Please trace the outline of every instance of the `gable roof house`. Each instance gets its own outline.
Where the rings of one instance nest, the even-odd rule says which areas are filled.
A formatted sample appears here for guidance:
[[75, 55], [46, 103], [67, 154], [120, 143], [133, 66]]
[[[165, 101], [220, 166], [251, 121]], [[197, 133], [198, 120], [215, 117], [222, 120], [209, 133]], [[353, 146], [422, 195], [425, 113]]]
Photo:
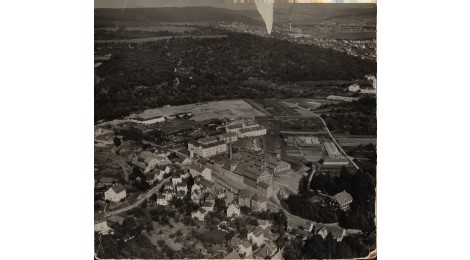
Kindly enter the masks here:
[[201, 208], [200, 208], [196, 211], [191, 213], [192, 218], [195, 218], [201, 221], [204, 221], [205, 215], [206, 217], [207, 211], [205, 209]]
[[187, 185], [188, 184], [181, 182], [183, 183], [178, 183], [176, 186], [176, 188], [177, 192], [182, 191], [185, 193], [187, 193], [188, 190]]
[[108, 234], [111, 230], [111, 229], [107, 224], [107, 222], [104, 216], [105, 215], [101, 213], [97, 213], [94, 217], [94, 230], [99, 233], [102, 234]]
[[214, 205], [214, 203], [210, 202], [205, 201], [207, 202], [203, 203], [201, 207], [205, 210], [208, 211], [213, 211]]
[[229, 254], [224, 257], [224, 259], [241, 259], [239, 255], [236, 250], [232, 250]]
[[252, 244], [250, 242], [246, 241], [244, 241], [244, 242], [238, 245], [238, 252], [244, 256], [244, 258], [247, 258], [252, 255]]
[[241, 215], [240, 206], [238, 204], [234, 203], [230, 203], [227, 208], [227, 217], [230, 218], [233, 216], [237, 216], [237, 217]]
[[126, 196], [126, 191], [124, 187], [120, 184], [116, 184], [111, 187], [105, 192], [105, 200], [108, 200], [114, 202], [118, 202], [125, 198]]
[[197, 176], [201, 176], [207, 180], [211, 181], [211, 169], [208, 168], [200, 164], [195, 163], [191, 163], [189, 166], [190, 173], [193, 177]]
[[168, 205], [168, 201], [166, 196], [164, 195], [159, 195], [161, 194], [157, 195], [157, 205], [161, 205], [164, 206]]
[[252, 242], [252, 243], [257, 245], [258, 247], [264, 244], [264, 234], [262, 229], [258, 227], [252, 231], [247, 234], [247, 240]]
[[350, 206], [350, 205], [353, 201], [353, 197], [348, 193], [345, 191], [341, 191], [343, 192], [338, 193], [332, 197], [334, 199], [341, 210], [345, 211], [349, 210]]
[[274, 242], [270, 241], [267, 242], [261, 249], [257, 251], [255, 255], [255, 259], [267, 259], [272, 257], [277, 251], [277, 247]]

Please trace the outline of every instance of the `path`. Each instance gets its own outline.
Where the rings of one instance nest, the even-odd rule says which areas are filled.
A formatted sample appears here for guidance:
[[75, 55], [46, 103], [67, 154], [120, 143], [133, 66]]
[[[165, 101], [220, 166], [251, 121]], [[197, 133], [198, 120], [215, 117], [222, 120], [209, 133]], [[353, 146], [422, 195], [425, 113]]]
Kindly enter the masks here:
[[132, 209], [138, 206], [146, 200], [152, 196], [152, 194], [157, 193], [158, 191], [161, 187], [167, 180], [171, 179], [171, 177], [169, 177], [163, 180], [158, 184], [147, 192], [143, 197], [131, 205], [123, 208], [122, 209], [118, 209], [114, 211], [106, 213], [105, 216], [106, 217], [112, 216], [118, 214]]

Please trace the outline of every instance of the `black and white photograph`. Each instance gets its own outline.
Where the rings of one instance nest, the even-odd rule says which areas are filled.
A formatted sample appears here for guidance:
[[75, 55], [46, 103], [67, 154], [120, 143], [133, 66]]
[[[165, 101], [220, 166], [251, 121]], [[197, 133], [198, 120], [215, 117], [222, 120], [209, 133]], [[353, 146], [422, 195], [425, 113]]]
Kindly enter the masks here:
[[347, 259], [355, 258], [376, 259], [376, 152], [377, 140], [376, 95], [377, 91], [376, 38], [376, 4], [369, 1], [282, 1], [266, 0], [244, 1], [112, 1], [96, 0], [94, 14], [94, 164], [95, 257], [101, 259]]

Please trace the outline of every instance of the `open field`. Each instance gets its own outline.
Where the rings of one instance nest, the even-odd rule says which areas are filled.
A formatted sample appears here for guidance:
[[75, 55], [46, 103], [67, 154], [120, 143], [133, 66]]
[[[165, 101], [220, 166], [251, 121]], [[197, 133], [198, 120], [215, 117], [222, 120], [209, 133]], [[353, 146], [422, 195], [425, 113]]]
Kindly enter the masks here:
[[185, 112], [185, 113], [190, 112], [194, 115], [190, 120], [201, 121], [216, 118], [228, 118], [232, 119], [245, 118], [252, 118], [265, 115], [255, 109], [246, 102], [242, 100], [230, 100], [228, 101], [221, 101], [192, 104], [159, 108], [146, 110], [143, 113], [130, 115], [133, 116], [139, 116], [143, 118], [149, 118], [161, 116], [168, 116]]

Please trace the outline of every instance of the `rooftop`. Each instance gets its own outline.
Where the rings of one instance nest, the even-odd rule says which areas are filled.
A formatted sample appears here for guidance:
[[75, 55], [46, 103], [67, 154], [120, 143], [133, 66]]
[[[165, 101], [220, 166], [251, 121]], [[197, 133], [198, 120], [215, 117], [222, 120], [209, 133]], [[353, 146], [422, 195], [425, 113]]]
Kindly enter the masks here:
[[117, 185], [113, 185], [111, 188], [116, 194], [120, 193], [124, 191], [125, 191], [124, 185], [123, 187], [121, 184], [115, 184]]
[[350, 194], [345, 191], [343, 191], [333, 196], [334, 199], [341, 205], [347, 204], [349, 202], [353, 200], [353, 198]]

